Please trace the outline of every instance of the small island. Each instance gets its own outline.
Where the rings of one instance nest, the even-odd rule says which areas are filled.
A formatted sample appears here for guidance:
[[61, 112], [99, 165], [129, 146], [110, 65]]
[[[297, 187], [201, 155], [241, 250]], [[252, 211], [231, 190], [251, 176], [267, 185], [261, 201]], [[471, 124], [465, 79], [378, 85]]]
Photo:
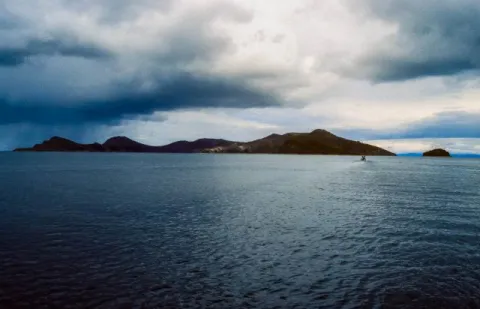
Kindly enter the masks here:
[[436, 149], [435, 149], [428, 151], [424, 153], [423, 154], [424, 157], [451, 157], [451, 156], [449, 152], [443, 149], [438, 148]]

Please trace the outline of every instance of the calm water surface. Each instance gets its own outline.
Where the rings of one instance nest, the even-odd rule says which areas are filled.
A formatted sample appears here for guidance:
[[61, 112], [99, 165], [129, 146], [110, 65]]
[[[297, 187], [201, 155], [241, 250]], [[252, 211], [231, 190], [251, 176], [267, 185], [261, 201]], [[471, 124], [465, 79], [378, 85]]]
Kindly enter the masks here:
[[88, 154], [2, 153], [0, 157], [0, 308], [480, 308], [480, 161], [464, 159], [375, 158], [363, 164], [355, 157], [314, 156]]

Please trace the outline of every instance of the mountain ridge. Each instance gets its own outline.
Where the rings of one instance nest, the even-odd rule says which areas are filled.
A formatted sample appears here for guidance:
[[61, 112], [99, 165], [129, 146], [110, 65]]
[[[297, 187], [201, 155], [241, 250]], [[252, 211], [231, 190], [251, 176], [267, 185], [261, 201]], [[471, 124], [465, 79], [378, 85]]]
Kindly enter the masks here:
[[264, 138], [244, 143], [222, 146], [204, 150], [203, 152], [216, 153], [246, 153], [269, 154], [312, 154], [335, 155], [366, 155], [395, 156], [395, 154], [379, 147], [355, 141], [350, 140], [337, 136], [330, 132], [322, 129], [318, 129], [308, 133], [287, 133], [282, 135], [276, 134], [272, 134]]
[[194, 141], [181, 140], [162, 146], [153, 146], [144, 144], [124, 136], [115, 136], [108, 139], [102, 144], [97, 143], [89, 144], [80, 144], [65, 138], [55, 136], [41, 143], [29, 148], [18, 148], [13, 151], [22, 152], [46, 152], [50, 151], [71, 152], [130, 152], [153, 153], [246, 153], [269, 154], [297, 154], [350, 155], [364, 155], [395, 156], [396, 154], [382, 148], [337, 136], [330, 132], [322, 129], [318, 129], [307, 133], [299, 133], [271, 134], [265, 137], [248, 142], [236, 142], [223, 139], [201, 138]]
[[153, 146], [144, 144], [136, 141], [125, 136], [115, 136], [108, 139], [102, 144], [97, 143], [89, 144], [81, 144], [65, 138], [55, 136], [29, 148], [18, 148], [13, 150], [16, 152], [126, 152], [149, 153], [189, 153], [200, 152], [204, 149], [214, 147], [221, 145], [227, 145], [234, 142], [221, 139], [213, 139], [203, 138], [192, 141], [178, 141], [162, 146]]

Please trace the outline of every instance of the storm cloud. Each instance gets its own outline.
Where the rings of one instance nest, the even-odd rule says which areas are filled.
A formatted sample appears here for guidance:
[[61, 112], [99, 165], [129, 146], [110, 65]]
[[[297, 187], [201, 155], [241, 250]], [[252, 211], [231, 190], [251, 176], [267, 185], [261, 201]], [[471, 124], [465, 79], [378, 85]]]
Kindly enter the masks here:
[[423, 119], [414, 121], [404, 124], [392, 129], [376, 130], [359, 128], [351, 129], [343, 129], [333, 130], [339, 134], [354, 139], [361, 139], [378, 140], [383, 139], [387, 140], [404, 139], [435, 138], [480, 138], [480, 113], [452, 112], [442, 112]]
[[[122, 120], [149, 115], [157, 111], [199, 108], [243, 108], [279, 105], [281, 98], [252, 85], [244, 78], [226, 76], [209, 72], [217, 58], [233, 51], [231, 39], [224, 33], [214, 29], [212, 24], [220, 20], [229, 23], [244, 23], [251, 19], [250, 13], [228, 2], [220, 2], [198, 8], [181, 11], [177, 16], [160, 18], [146, 28], [141, 24], [142, 18], [152, 18], [151, 13], [167, 14], [173, 5], [171, 1], [122, 1], [122, 6], [116, 1], [56, 1], [54, 7], [62, 14], [72, 14], [65, 28], [51, 27], [44, 19], [30, 20], [33, 9], [46, 9], [41, 5], [32, 8], [10, 1], [5, 2], [9, 18], [21, 37], [11, 37], [10, 33], [0, 32], [5, 39], [0, 47], [0, 76], [6, 77], [0, 88], [0, 124], [28, 123], [45, 125], [114, 124]], [[89, 12], [87, 20], [81, 19], [84, 12]], [[139, 40], [140, 35], [146, 35], [145, 40]], [[79, 27], [85, 22], [85, 30]], [[114, 24], [104, 25], [107, 21]], [[116, 28], [124, 26], [124, 30]]]
[[450, 112], [443, 112], [424, 120], [418, 121], [408, 125], [407, 128], [399, 132], [395, 137], [402, 138], [480, 138], [480, 113]]
[[98, 47], [84, 43], [71, 42], [67, 39], [61, 40], [44, 40], [34, 39], [27, 42], [24, 46], [18, 47], [0, 47], [0, 66], [16, 66], [25, 63], [29, 58], [41, 56], [55, 56], [74, 57], [98, 59], [107, 58], [113, 56], [108, 51]]
[[152, 114], [156, 111], [167, 111], [176, 109], [209, 108], [219, 107], [230, 108], [240, 107], [244, 108], [273, 106], [279, 103], [279, 99], [243, 85], [239, 81], [205, 77], [197, 77], [186, 74], [182, 74], [168, 80], [153, 80], [153, 86], [146, 90], [142, 90], [140, 81], [136, 82], [132, 81], [127, 84], [118, 84], [119, 94], [107, 99], [81, 102], [74, 105], [50, 105], [46, 102], [32, 102], [28, 104], [14, 104], [5, 100], [0, 102], [0, 124], [28, 123], [48, 125], [83, 124], [88, 123], [113, 124], [124, 119], [131, 119], [139, 116]]
[[366, 0], [361, 4], [367, 4], [363, 7], [368, 17], [382, 20], [386, 25], [393, 26], [395, 30], [360, 58], [355, 68], [351, 68], [350, 75], [366, 77], [376, 82], [390, 82], [435, 76], [450, 76], [473, 71], [477, 74], [480, 67], [480, 2], [473, 0], [449, 0], [443, 1], [427, 0], [423, 1], [409, 0], [400, 1], [396, 0]]

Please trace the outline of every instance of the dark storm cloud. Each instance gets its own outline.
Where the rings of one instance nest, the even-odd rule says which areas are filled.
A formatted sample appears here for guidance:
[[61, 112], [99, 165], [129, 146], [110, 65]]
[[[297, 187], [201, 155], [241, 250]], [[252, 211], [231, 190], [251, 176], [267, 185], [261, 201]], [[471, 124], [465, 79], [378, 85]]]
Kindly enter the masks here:
[[410, 124], [406, 129], [396, 134], [397, 138], [480, 138], [480, 114], [472, 114], [464, 112], [442, 112], [430, 118]]
[[458, 74], [470, 70], [477, 69], [476, 65], [468, 60], [462, 59], [430, 60], [420, 61], [416, 61], [408, 59], [377, 59], [366, 62], [365, 64], [370, 63], [369, 65], [376, 67], [374, 71], [370, 73], [370, 77], [377, 82], [386, 82], [403, 81], [422, 77], [445, 76]]
[[82, 44], [75, 42], [69, 42], [69, 40], [41, 40], [35, 39], [29, 41], [21, 47], [0, 47], [0, 66], [14, 66], [21, 65], [31, 57], [38, 56], [65, 56], [78, 57], [90, 59], [98, 59], [111, 57], [111, 54], [106, 50], [96, 46], [87, 44]]
[[[212, 23], [219, 19], [235, 23], [245, 23], [251, 20], [253, 14], [231, 3], [219, 2], [196, 9], [189, 8], [174, 12], [174, 19], [167, 15], [174, 6], [173, 1], [141, 0], [102, 1], [84, 0], [62, 0], [50, 9], [76, 16], [89, 16], [79, 23], [78, 19], [72, 18], [72, 27], [47, 27], [41, 17], [37, 22], [9, 13], [10, 19], [18, 24], [18, 35], [12, 36], [10, 32], [0, 32], [0, 75], [0, 77], [10, 77], [0, 82], [0, 123], [37, 123], [41, 124], [82, 123], [112, 123], [124, 118], [132, 119], [159, 111], [192, 108], [225, 107], [255, 107], [276, 105], [279, 101], [275, 97], [250, 87], [248, 81], [240, 78], [234, 79], [205, 73], [221, 55], [235, 51], [232, 39], [223, 31], [213, 31]], [[140, 14], [147, 14], [154, 12], [161, 25], [152, 24], [151, 29], [140, 40], [131, 34], [138, 27], [137, 19]], [[112, 18], [123, 25], [103, 25], [105, 14], [113, 14]], [[40, 65], [28, 61], [36, 56], [44, 56]], [[84, 42], [105, 42], [109, 47]], [[14, 7], [15, 0], [8, 0], [7, 5]], [[107, 36], [118, 33], [118, 38]], [[21, 6], [25, 12], [31, 8]], [[53, 39], [39, 39], [46, 36]], [[81, 42], [72, 38], [82, 38]]]
[[131, 81], [118, 86], [119, 95], [104, 100], [88, 101], [73, 105], [52, 105], [47, 102], [27, 102], [14, 104], [6, 99], [0, 102], [0, 124], [26, 123], [52, 125], [92, 123], [105, 124], [113, 124], [123, 119], [135, 119], [141, 116], [149, 115], [157, 111], [168, 111], [177, 109], [208, 108], [222, 107], [227, 108], [243, 107], [241, 108], [274, 106], [280, 103], [277, 97], [251, 88], [239, 81], [222, 79], [204, 76], [200, 77], [187, 74], [181, 74], [167, 81], [155, 80], [154, 85], [147, 90], [141, 90], [142, 81]]
[[427, 138], [480, 138], [480, 114], [476, 113], [458, 112], [442, 112], [428, 118], [413, 122], [395, 129], [386, 131], [366, 129], [344, 129], [334, 130], [334, 133], [353, 139], [364, 140], [387, 139], [404, 139]]
[[368, 13], [387, 22], [397, 26], [397, 32], [383, 42], [383, 45], [378, 47], [362, 58], [353, 75], [366, 77], [376, 82], [400, 81], [431, 76], [449, 76], [480, 69], [480, 2], [476, 0], [447, 0], [443, 1], [431, 0], [366, 0]]

